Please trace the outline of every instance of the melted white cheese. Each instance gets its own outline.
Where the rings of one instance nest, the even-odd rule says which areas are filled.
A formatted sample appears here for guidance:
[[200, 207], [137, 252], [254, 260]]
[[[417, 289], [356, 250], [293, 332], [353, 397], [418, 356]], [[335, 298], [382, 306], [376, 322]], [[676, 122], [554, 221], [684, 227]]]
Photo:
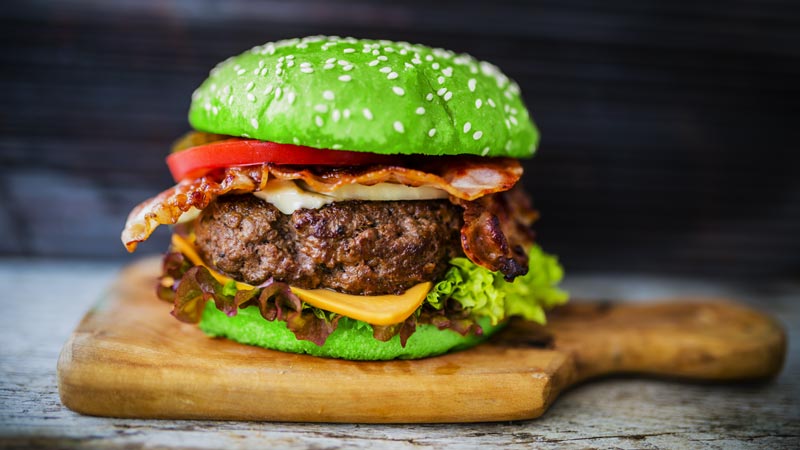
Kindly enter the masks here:
[[176, 223], [180, 224], [192, 221], [199, 217], [201, 211], [196, 208], [192, 206], [190, 209], [183, 213], [181, 215]]
[[270, 180], [264, 189], [253, 194], [259, 198], [271, 203], [284, 214], [290, 214], [299, 209], [317, 209], [325, 205], [336, 201], [359, 200], [376, 201], [427, 200], [448, 198], [447, 192], [438, 188], [427, 186], [414, 187], [395, 183], [379, 183], [371, 186], [354, 184], [345, 185], [331, 192], [321, 193], [303, 190], [294, 181]]

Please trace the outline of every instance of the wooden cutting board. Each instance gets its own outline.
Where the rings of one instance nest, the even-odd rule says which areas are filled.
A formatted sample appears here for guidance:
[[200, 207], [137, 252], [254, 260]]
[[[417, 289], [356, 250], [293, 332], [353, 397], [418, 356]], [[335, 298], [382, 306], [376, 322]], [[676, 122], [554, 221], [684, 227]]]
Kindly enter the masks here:
[[587, 379], [608, 374], [629, 373], [717, 381], [761, 379], [775, 376], [781, 368], [786, 348], [785, 333], [775, 321], [744, 307], [720, 300], [677, 299], [654, 304], [574, 303], [551, 313], [549, 325], [544, 327], [517, 321], [486, 344], [470, 350], [416, 361], [358, 362], [327, 359], [276, 352], [207, 337], [195, 327], [178, 322], [168, 314], [172, 306], [155, 298], [154, 287], [160, 261], [150, 258], [126, 268], [104, 299], [88, 313], [63, 348], [58, 364], [58, 385], [62, 403], [74, 411], [90, 415], [141, 418], [388, 423], [501, 421], [539, 417], [563, 390]]

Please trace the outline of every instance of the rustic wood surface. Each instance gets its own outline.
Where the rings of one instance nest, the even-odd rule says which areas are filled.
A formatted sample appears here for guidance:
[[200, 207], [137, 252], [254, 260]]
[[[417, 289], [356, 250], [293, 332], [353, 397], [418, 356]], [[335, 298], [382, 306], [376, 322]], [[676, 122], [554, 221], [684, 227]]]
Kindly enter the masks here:
[[749, 448], [797, 448], [800, 443], [800, 357], [794, 345], [800, 338], [800, 286], [796, 283], [727, 283], [691, 280], [602, 275], [569, 277], [566, 284], [577, 297], [648, 299], [688, 295], [732, 297], [760, 307], [778, 318], [788, 330], [790, 346], [785, 368], [774, 381], [764, 384], [718, 384], [686, 383], [662, 379], [610, 378], [586, 383], [565, 393], [541, 418], [531, 421], [453, 425], [365, 425], [110, 419], [82, 416], [67, 409], [59, 402], [56, 384], [56, 362], [60, 349], [85, 312], [96, 302], [121, 267], [118, 263], [104, 264], [72, 261], [52, 262], [0, 259], [0, 282], [7, 289], [0, 302], [5, 312], [0, 319], [0, 447], [71, 448], [156, 448], [160, 447], [213, 448], [281, 447], [286, 448], [489, 448], [493, 447], [514, 448], [693, 448], [708, 449]]
[[638, 373], [716, 381], [744, 380], [774, 376], [781, 369], [786, 347], [785, 333], [777, 323], [755, 311], [723, 300], [668, 299], [650, 304], [577, 301], [554, 312], [547, 327], [516, 320], [489, 342], [470, 350], [418, 361], [354, 362], [283, 353], [207, 338], [197, 327], [180, 323], [168, 314], [172, 306], [155, 298], [153, 287], [160, 272], [160, 258], [156, 257], [125, 267], [102, 301], [93, 307], [64, 346], [58, 364], [58, 384], [62, 403], [74, 411], [97, 416], [139, 418], [260, 420], [269, 421], [365, 423], [438, 423], [521, 420], [539, 417], [564, 389], [586, 380], [607, 374]]

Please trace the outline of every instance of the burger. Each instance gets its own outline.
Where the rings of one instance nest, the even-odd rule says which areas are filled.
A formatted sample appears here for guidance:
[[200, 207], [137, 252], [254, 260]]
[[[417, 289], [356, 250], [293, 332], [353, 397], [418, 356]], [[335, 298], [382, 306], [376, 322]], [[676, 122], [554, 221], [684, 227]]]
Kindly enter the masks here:
[[195, 323], [210, 336], [281, 351], [355, 360], [419, 359], [477, 345], [498, 331], [513, 317], [544, 323], [544, 311], [567, 300], [567, 294], [556, 286], [564, 274], [555, 257], [544, 253], [534, 240], [532, 226], [538, 215], [519, 183], [523, 170], [518, 159], [532, 157], [540, 136], [520, 96], [519, 86], [492, 64], [446, 50], [401, 42], [317, 36], [268, 43], [219, 63], [192, 96], [188, 119], [194, 130], [178, 140], [166, 161], [177, 184], [132, 209], [120, 238], [131, 252], [161, 224], [175, 225], [158, 286], [158, 297], [173, 304], [172, 314], [180, 321]]

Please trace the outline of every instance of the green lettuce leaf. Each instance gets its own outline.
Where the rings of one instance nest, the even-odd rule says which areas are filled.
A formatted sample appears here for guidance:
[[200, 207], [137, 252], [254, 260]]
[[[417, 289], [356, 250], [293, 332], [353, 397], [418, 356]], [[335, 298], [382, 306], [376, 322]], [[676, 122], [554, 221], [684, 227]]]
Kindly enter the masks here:
[[511, 316], [520, 316], [528, 320], [545, 324], [545, 310], [564, 303], [568, 300], [568, 293], [556, 287], [563, 277], [563, 270], [555, 256], [546, 253], [536, 244], [529, 250], [529, 270], [526, 275], [518, 277], [512, 282], [505, 281], [501, 272], [492, 272], [475, 264], [468, 259], [463, 257], [455, 258], [449, 262], [452, 266], [441, 281], [437, 282], [428, 295], [426, 302], [436, 309], [444, 308], [447, 300], [456, 300], [475, 317], [489, 317], [493, 325]]

